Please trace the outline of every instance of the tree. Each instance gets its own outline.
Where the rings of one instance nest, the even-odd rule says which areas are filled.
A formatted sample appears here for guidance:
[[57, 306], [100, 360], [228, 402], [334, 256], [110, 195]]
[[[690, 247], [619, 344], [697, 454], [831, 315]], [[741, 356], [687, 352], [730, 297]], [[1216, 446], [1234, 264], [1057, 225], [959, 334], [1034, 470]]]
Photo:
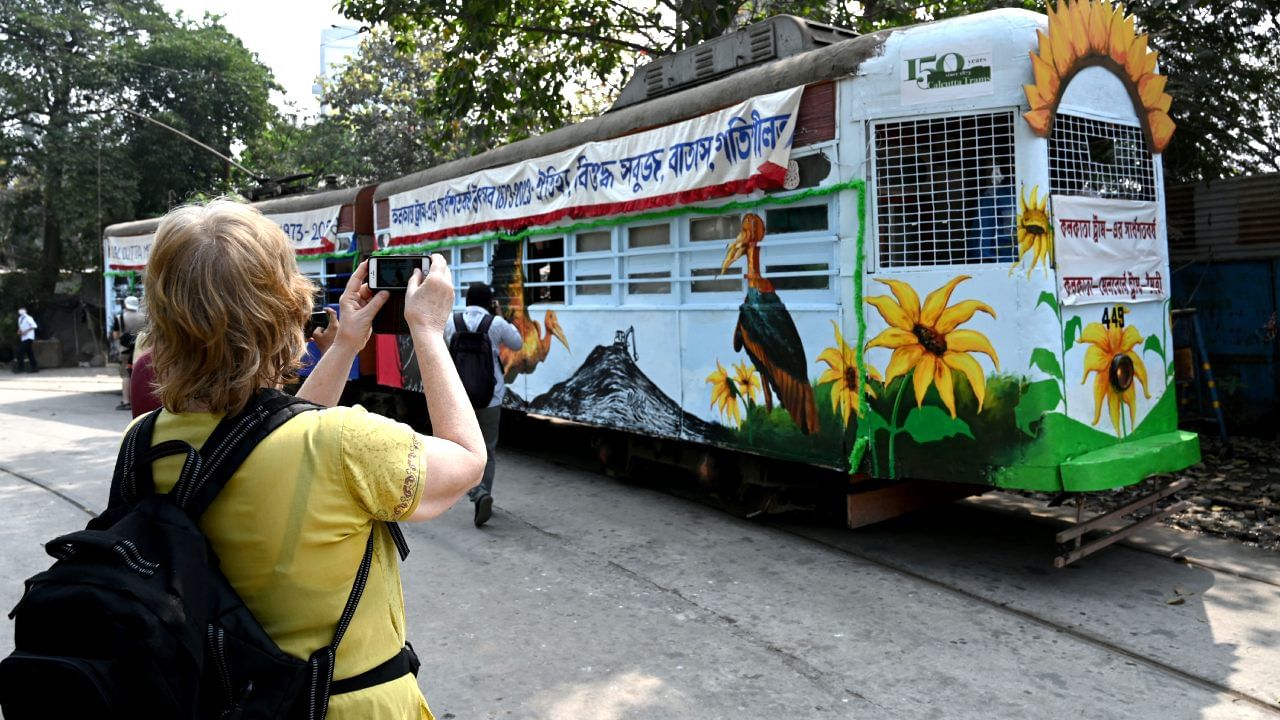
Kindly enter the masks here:
[[61, 270], [80, 270], [97, 264], [103, 224], [166, 211], [170, 197], [180, 200], [193, 190], [206, 190], [227, 177], [220, 160], [196, 160], [188, 142], [126, 114], [123, 109], [157, 116], [230, 153], [231, 146], [260, 130], [271, 110], [267, 97], [272, 77], [235, 39], [208, 17], [202, 24], [173, 22], [154, 0], [5, 0], [0, 24], [0, 185], [0, 242], [7, 261], [35, 273], [37, 293], [53, 293]]
[[315, 124], [303, 127], [282, 118], [245, 151], [245, 161], [273, 176], [301, 173], [339, 176], [339, 184], [354, 185], [407, 174], [467, 154], [479, 147], [475, 126], [468, 126], [460, 118], [444, 119], [423, 110], [424, 99], [440, 92], [437, 70], [442, 61], [439, 52], [420, 36], [411, 43], [397, 43], [395, 35], [384, 27], [371, 32], [332, 84], [324, 88], [321, 101], [326, 110]]
[[[339, 7], [348, 16], [366, 23], [387, 23], [409, 47], [422, 37], [433, 38], [441, 51], [434, 93], [422, 95], [423, 118], [458, 118], [487, 145], [508, 142], [564, 125], [574, 117], [568, 95], [572, 89], [620, 85], [625, 73], [642, 62], [730, 32], [772, 14], [790, 13], [864, 32], [1002, 7], [1043, 8], [1034, 0], [865, 0], [861, 3], [812, 0], [516, 0], [504, 3], [468, 0], [339, 0]], [[1274, 38], [1280, 20], [1272, 0], [1213, 0], [1204, 3], [1133, 0], [1129, 7], [1164, 61], [1174, 99], [1172, 113], [1180, 133], [1166, 156], [1167, 177], [1175, 181], [1274, 169], [1280, 152], [1280, 94], [1274, 93], [1280, 49]], [[446, 133], [437, 140], [451, 143], [455, 138]]]

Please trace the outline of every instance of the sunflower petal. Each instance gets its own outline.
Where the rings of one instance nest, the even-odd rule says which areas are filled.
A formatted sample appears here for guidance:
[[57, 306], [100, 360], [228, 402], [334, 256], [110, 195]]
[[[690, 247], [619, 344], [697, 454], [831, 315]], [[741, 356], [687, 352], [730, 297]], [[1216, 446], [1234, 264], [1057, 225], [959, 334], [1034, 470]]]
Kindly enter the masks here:
[[935, 372], [933, 380], [944, 406], [948, 409], [952, 418], [956, 417], [954, 382], [951, 368], [940, 359], [935, 362]]
[[1046, 137], [1050, 134], [1050, 130], [1053, 116], [1053, 112], [1047, 108], [1027, 112], [1023, 114], [1024, 119], [1032, 130], [1035, 135], [1042, 137]]
[[1099, 323], [1088, 323], [1080, 334], [1078, 342], [1092, 344], [1102, 348], [1104, 352], [1109, 350], [1107, 344], [1107, 329]]
[[1133, 363], [1133, 367], [1135, 376], [1142, 386], [1144, 395], [1148, 400], [1151, 396], [1148, 387], [1148, 377], [1147, 370], [1144, 363], [1138, 354], [1132, 351], [1125, 353]]
[[933, 381], [937, 363], [934, 355], [925, 353], [920, 359], [915, 366], [912, 376], [915, 396], [918, 408], [920, 407], [930, 385]]
[[1144, 75], [1138, 83], [1138, 89], [1139, 95], [1145, 107], [1154, 107], [1160, 96], [1163, 92], [1167, 82], [1167, 77], [1160, 75]]
[[1162, 152], [1166, 148], [1174, 133], [1176, 125], [1165, 111], [1155, 110], [1148, 113], [1148, 120], [1151, 130], [1153, 150], [1158, 153]]
[[943, 361], [947, 366], [964, 374], [970, 384], [978, 403], [978, 411], [981, 412], [985, 397], [985, 379], [983, 371], [976, 360], [970, 355], [948, 351], [943, 357]]
[[1134, 325], [1129, 325], [1124, 330], [1121, 336], [1119, 346], [1113, 349], [1114, 352], [1121, 353], [1125, 353], [1129, 351], [1143, 339], [1140, 331]]
[[965, 300], [945, 309], [933, 326], [938, 333], [945, 335], [952, 332], [960, 325], [970, 320], [977, 311], [985, 312], [995, 319], [995, 311], [987, 304], [977, 300]]
[[901, 327], [908, 330], [912, 329], [920, 320], [920, 303], [917, 294], [911, 286], [902, 281], [890, 279], [876, 279], [881, 283], [887, 285], [896, 298], [901, 309], [909, 320], [909, 324]]
[[914, 333], [895, 327], [890, 327], [881, 332], [874, 338], [867, 343], [866, 348], [882, 347], [894, 349], [908, 345], [919, 343], [919, 339]]
[[923, 326], [934, 328], [940, 316], [945, 309], [952, 293], [958, 284], [970, 278], [966, 275], [958, 275], [928, 295], [920, 316], [920, 322]]
[[896, 378], [905, 374], [914, 367], [925, 353], [923, 345], [916, 345], [906, 346], [895, 349], [887, 367], [884, 381], [886, 385]]
[[848, 347], [844, 339], [839, 326], [835, 320], [831, 320], [834, 332], [834, 336], [837, 344], [836, 346], [842, 350]]
[[973, 330], [956, 330], [946, 336], [946, 343], [949, 350], [957, 352], [981, 352], [989, 356], [995, 366], [999, 370], [999, 360], [995, 350], [986, 336]]
[[1111, 356], [1099, 347], [1095, 345], [1091, 345], [1087, 347], [1083, 367], [1084, 372], [1081, 383], [1087, 382], [1089, 372], [1097, 372], [1104, 373], [1108, 372], [1111, 361]]
[[842, 370], [845, 365], [844, 360], [844, 355], [835, 348], [829, 348], [823, 350], [818, 357], [816, 361], [827, 363], [831, 369], [827, 372]]
[[904, 309], [897, 304], [890, 296], [872, 296], [865, 298], [866, 302], [876, 308], [882, 317], [890, 326], [909, 331], [913, 329], [915, 323]]
[[1092, 425], [1096, 426], [1100, 420], [1104, 400], [1108, 394], [1110, 387], [1109, 381], [1105, 373], [1100, 373], [1095, 378], [1094, 389], [1095, 412]]
[[1121, 405], [1122, 401], [1119, 393], [1109, 392], [1107, 396], [1109, 414], [1115, 430], [1118, 436], [1121, 434]]
[[1136, 393], [1135, 388], [1131, 385], [1121, 396], [1121, 400], [1123, 404], [1127, 405], [1129, 410], [1131, 431], [1136, 424]]

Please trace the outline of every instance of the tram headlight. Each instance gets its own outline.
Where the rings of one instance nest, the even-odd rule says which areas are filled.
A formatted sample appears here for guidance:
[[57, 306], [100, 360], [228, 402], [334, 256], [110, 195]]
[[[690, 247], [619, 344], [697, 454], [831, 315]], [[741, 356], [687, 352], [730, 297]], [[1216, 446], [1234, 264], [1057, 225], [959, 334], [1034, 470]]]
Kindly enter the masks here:
[[1122, 354], [1114, 357], [1111, 363], [1109, 373], [1109, 378], [1112, 386], [1116, 391], [1123, 392], [1129, 389], [1133, 385], [1134, 373], [1134, 365], [1132, 359], [1126, 355]]

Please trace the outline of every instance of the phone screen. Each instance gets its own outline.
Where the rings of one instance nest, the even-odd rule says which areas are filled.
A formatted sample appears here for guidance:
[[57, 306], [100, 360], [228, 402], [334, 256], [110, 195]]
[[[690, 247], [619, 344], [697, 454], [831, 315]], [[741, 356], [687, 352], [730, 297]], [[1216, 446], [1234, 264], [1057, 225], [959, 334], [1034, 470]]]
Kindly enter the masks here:
[[406, 288], [409, 280], [412, 276], [415, 269], [423, 268], [425, 258], [418, 256], [412, 257], [380, 257], [374, 258], [374, 278], [370, 288], [383, 289], [401, 289]]

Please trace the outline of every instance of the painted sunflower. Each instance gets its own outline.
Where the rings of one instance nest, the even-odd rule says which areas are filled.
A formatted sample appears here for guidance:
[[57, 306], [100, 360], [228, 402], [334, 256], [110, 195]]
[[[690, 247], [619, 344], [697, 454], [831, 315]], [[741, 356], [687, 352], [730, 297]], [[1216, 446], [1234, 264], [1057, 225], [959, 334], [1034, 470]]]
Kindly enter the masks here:
[[743, 361], [733, 365], [734, 373], [734, 378], [740, 397], [746, 402], [754, 404], [762, 392], [760, 378], [754, 367]]
[[1020, 197], [1020, 209], [1017, 226], [1018, 250], [1019, 254], [1018, 259], [1010, 273], [1017, 269], [1028, 255], [1032, 257], [1027, 269], [1027, 279], [1043, 258], [1046, 275], [1052, 262], [1054, 246], [1053, 231], [1047, 208], [1049, 197], [1047, 192], [1042, 201], [1038, 197], [1038, 186], [1034, 186], [1029, 203], [1025, 195], [1025, 186]]
[[739, 402], [740, 395], [736, 383], [717, 359], [717, 370], [709, 375], [705, 380], [712, 385], [711, 408], [719, 410], [722, 415], [733, 421], [735, 426], [740, 426], [742, 421], [740, 413]]
[[[832, 412], [841, 415], [845, 426], [849, 426], [849, 416], [855, 413], [860, 419], [863, 414], [861, 391], [862, 381], [856, 352], [845, 341], [836, 322], [832, 321], [837, 346], [824, 349], [817, 359], [829, 366], [818, 379], [818, 384], [834, 383], [831, 389]], [[867, 378], [881, 379], [877, 370], [867, 366]], [[869, 385], [865, 391], [872, 397], [877, 397], [875, 392]]]
[[1096, 373], [1094, 384], [1095, 414], [1092, 424], [1096, 426], [1100, 419], [1105, 398], [1111, 420], [1118, 437], [1124, 433], [1121, 424], [1121, 405], [1128, 405], [1131, 429], [1136, 420], [1136, 402], [1135, 377], [1141, 384], [1145, 398], [1150, 398], [1146, 368], [1138, 353], [1133, 350], [1142, 339], [1142, 333], [1132, 324], [1122, 329], [1114, 324], [1109, 328], [1099, 323], [1091, 323], [1082, 330], [1079, 343], [1091, 345], [1086, 351], [1082, 384], [1086, 382], [1090, 373]]
[[866, 348], [881, 347], [892, 349], [893, 353], [885, 372], [886, 385], [896, 378], [911, 373], [917, 405], [921, 406], [929, 385], [934, 385], [952, 417], [956, 417], [953, 371], [963, 372], [973, 389], [980, 413], [985, 397], [985, 375], [972, 353], [981, 352], [988, 356], [998, 371], [999, 359], [988, 338], [976, 331], [957, 328], [969, 320], [979, 310], [995, 318], [995, 311], [979, 300], [966, 300], [947, 307], [954, 287], [971, 276], [959, 275], [928, 295], [922, 309], [916, 292], [907, 284], [898, 280], [876, 279], [889, 287], [894, 296], [866, 297], [866, 302], [874, 306], [890, 326], [867, 343]]

